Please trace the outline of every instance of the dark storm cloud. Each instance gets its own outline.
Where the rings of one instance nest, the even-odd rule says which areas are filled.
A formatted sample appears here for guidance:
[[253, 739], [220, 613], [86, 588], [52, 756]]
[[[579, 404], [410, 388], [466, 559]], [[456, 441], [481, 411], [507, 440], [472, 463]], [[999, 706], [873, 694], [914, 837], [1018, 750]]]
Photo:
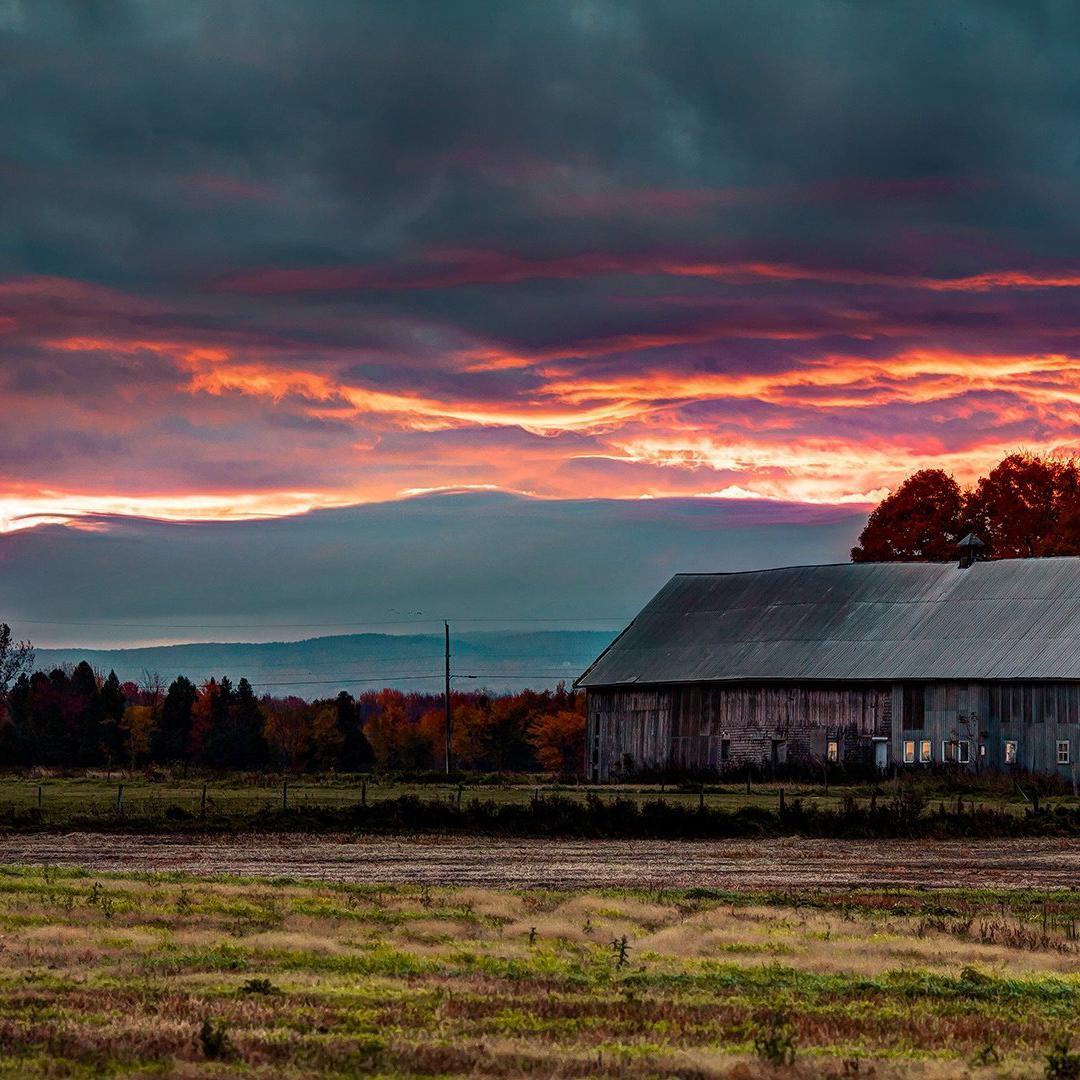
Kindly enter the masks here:
[[[1072, 5], [786, 3], [319, 3], [36, 2], [7, 5], [0, 92], [11, 104], [0, 121], [9, 222], [17, 241], [6, 256], [11, 269], [168, 286], [231, 266], [350, 264], [437, 248], [500, 245], [516, 253], [700, 245], [776, 256], [808, 251], [892, 266], [890, 251], [866, 251], [865, 236], [930, 225], [1007, 231], [1001, 242], [1024, 257], [1075, 251], [1075, 65], [1080, 16]], [[745, 190], [743, 205], [699, 204], [682, 214], [624, 200], [635, 192], [722, 192]], [[608, 215], [550, 213], [559, 195], [626, 204], [617, 232]], [[908, 256], [925, 271], [935, 238]], [[722, 236], [702, 232], [702, 218], [725, 227]]]

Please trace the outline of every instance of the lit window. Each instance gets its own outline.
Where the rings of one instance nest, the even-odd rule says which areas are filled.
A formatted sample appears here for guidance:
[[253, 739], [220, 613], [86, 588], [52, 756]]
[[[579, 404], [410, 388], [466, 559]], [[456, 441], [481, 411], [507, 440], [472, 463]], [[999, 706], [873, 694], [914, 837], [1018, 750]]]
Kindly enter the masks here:
[[927, 763], [932, 761], [932, 744], [931, 740], [922, 740], [920, 743], [920, 763]]
[[904, 742], [903, 755], [904, 763], [915, 763], [915, 740], [907, 740]]
[[837, 762], [839, 757], [839, 746], [838, 741], [830, 740], [827, 744], [827, 758], [829, 762]]
[[1006, 740], [1004, 746], [1004, 760], [1006, 764], [1015, 764], [1017, 760], [1017, 751], [1018, 745], [1016, 740]]
[[1057, 764], [1068, 764], [1070, 761], [1070, 746], [1068, 740], [1059, 740], [1057, 743]]
[[959, 740], [956, 744], [956, 760], [962, 764], [966, 764], [970, 762], [970, 748], [968, 740]]

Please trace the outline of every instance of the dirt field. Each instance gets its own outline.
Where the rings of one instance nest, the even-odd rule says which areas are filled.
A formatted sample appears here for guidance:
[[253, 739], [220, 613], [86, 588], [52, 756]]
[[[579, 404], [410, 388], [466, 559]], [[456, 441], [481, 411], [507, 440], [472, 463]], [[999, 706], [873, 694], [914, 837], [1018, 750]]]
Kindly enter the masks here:
[[885, 885], [940, 888], [1073, 888], [1080, 885], [1080, 842], [1068, 840], [856, 841], [789, 839], [705, 841], [561, 841], [555, 840], [335, 838], [286, 835], [233, 838], [139, 836], [77, 833], [18, 835], [0, 838], [0, 863], [49, 864], [117, 872], [174, 871], [205, 875], [281, 876], [358, 883], [468, 885], [491, 887], [570, 887], [770, 889]]

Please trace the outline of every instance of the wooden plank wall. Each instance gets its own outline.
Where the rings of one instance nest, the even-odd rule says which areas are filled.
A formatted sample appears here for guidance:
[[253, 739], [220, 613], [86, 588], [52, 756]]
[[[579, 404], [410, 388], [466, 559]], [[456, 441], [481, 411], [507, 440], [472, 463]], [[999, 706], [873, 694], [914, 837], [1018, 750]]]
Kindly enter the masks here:
[[720, 768], [723, 743], [727, 743], [730, 763], [771, 761], [774, 742], [781, 743], [786, 760], [825, 760], [827, 741], [837, 739], [843, 759], [869, 753], [871, 737], [889, 735], [893, 690], [888, 686], [795, 686], [748, 684], [702, 685], [588, 690], [587, 763], [589, 775], [602, 780], [644, 769], [682, 768], [699, 770]]

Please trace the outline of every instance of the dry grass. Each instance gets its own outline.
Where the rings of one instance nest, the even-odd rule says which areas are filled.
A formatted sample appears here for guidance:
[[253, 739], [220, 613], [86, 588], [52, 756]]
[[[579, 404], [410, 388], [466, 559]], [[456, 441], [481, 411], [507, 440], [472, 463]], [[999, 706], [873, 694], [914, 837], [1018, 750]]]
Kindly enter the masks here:
[[[898, 890], [714, 897], [691, 891], [650, 892], [396, 888], [164, 877], [91, 877], [76, 871], [0, 868], [0, 1077], [100, 1076], [249, 1077], [353, 1076], [730, 1077], [1037, 1077], [1048, 1046], [1080, 1016], [1080, 953], [1074, 930], [1080, 895]], [[796, 1060], [777, 1069], [759, 1054], [771, 1029], [788, 1032]], [[612, 943], [627, 938], [623, 960]]]

